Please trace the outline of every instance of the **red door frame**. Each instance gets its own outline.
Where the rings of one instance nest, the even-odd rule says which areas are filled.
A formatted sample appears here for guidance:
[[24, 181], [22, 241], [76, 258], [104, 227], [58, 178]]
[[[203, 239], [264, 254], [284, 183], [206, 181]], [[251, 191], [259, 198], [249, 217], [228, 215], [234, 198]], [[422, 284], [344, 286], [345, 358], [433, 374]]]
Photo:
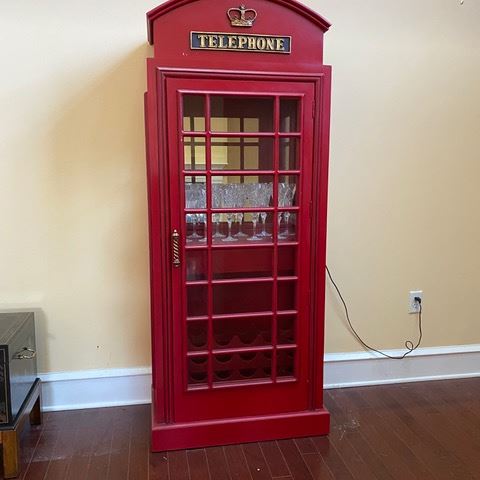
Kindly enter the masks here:
[[[310, 237], [309, 209], [311, 200], [311, 179], [310, 172], [313, 153], [313, 119], [310, 113], [313, 103], [313, 88], [311, 84], [263, 81], [231, 81], [194, 79], [170, 79], [167, 83], [167, 123], [173, 127], [169, 129], [169, 168], [171, 184], [171, 194], [169, 210], [171, 214], [171, 228], [181, 232], [181, 239], [185, 238], [183, 211], [184, 203], [181, 168], [183, 157], [180, 140], [181, 118], [178, 114], [180, 110], [180, 94], [199, 93], [210, 95], [257, 96], [277, 95], [300, 98], [307, 107], [302, 109], [302, 142], [299, 213], [301, 221], [299, 235], [298, 258], [298, 313], [297, 318], [298, 330], [297, 355], [299, 367], [296, 381], [267, 384], [252, 380], [247, 384], [231, 386], [208, 390], [186, 391], [186, 345], [185, 278], [185, 268], [172, 268], [172, 295], [177, 299], [172, 301], [173, 311], [173, 351], [177, 374], [174, 379], [174, 421], [187, 421], [246, 416], [306, 410], [308, 405], [308, 385], [311, 381], [308, 370], [308, 339], [310, 278], [308, 274], [309, 250], [306, 239]], [[184, 259], [186, 254], [182, 245], [182, 255]], [[219, 170], [216, 175], [225, 174]]]
[[[153, 397], [154, 407], [154, 439], [156, 426], [175, 423], [174, 409], [175, 397], [173, 389], [175, 372], [172, 340], [173, 334], [171, 322], [173, 305], [170, 293], [173, 279], [170, 267], [170, 242], [169, 235], [172, 229], [172, 223], [169, 218], [170, 178], [165, 160], [168, 156], [167, 148], [169, 135], [178, 129], [168, 124], [166, 116], [166, 85], [168, 79], [188, 79], [197, 78], [223, 80], [259, 80], [265, 82], [312, 83], [315, 93], [315, 99], [313, 135], [312, 206], [311, 212], [312, 222], [311, 243], [312, 247], [311, 272], [311, 310], [309, 328], [310, 347], [308, 352], [310, 387], [305, 411], [322, 411], [326, 420], [323, 424], [322, 433], [328, 433], [328, 414], [323, 408], [323, 350], [324, 334], [323, 315], [324, 309], [326, 226], [330, 96], [330, 67], [319, 67], [319, 74], [312, 75], [272, 74], [258, 74], [246, 72], [203, 71], [160, 69], [153, 60], [149, 60], [149, 93], [146, 99], [147, 109], [147, 135], [149, 139], [148, 164], [151, 246], [152, 343], [154, 363], [153, 367], [154, 373]], [[310, 430], [306, 423], [302, 431]], [[162, 442], [154, 441], [154, 447]]]

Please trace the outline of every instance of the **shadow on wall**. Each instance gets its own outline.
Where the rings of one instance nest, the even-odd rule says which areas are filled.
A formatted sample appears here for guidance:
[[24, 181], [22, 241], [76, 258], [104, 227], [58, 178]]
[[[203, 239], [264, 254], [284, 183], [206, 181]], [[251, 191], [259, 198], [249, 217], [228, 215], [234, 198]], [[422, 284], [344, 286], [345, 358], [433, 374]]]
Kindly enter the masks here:
[[[137, 48], [102, 74], [98, 64], [88, 70], [80, 61], [66, 68], [61, 90], [66, 99], [58, 108], [58, 115], [49, 135], [52, 153], [44, 187], [47, 200], [49, 232], [48, 256], [49, 294], [48, 329], [53, 358], [43, 367], [49, 370], [52, 362], [56, 365], [61, 355], [85, 350], [81, 368], [107, 368], [123, 362], [126, 366], [149, 364], [149, 310], [148, 235], [144, 134], [143, 93], [146, 89], [145, 59], [149, 54], [149, 46]], [[127, 358], [118, 359], [124, 345], [128, 350]]]

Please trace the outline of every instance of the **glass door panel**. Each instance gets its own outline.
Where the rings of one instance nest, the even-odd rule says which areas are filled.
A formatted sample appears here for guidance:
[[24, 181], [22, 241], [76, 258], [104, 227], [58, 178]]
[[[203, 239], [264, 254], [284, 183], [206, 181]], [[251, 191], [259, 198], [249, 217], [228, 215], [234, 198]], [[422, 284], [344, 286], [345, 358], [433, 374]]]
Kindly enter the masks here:
[[[227, 411], [229, 401], [236, 405], [234, 415], [272, 411], [271, 401], [266, 402], [269, 387], [276, 390], [275, 409], [291, 412], [293, 397], [299, 405], [306, 405], [309, 305], [306, 294], [310, 289], [309, 260], [310, 226], [299, 222], [309, 217], [308, 210], [311, 198], [311, 175], [304, 171], [311, 163], [312, 151], [305, 148], [306, 126], [312, 131], [312, 119], [303, 114], [305, 98], [313, 99], [313, 87], [308, 84], [290, 84], [301, 91], [296, 95], [284, 95], [286, 85], [278, 83], [271, 93], [268, 82], [250, 82], [250, 93], [238, 94], [246, 83], [221, 83], [213, 80], [189, 83], [184, 94], [180, 88], [171, 94], [168, 101], [171, 109], [179, 97], [180, 103], [176, 142], [178, 155], [179, 213], [172, 209], [172, 217], [180, 219], [182, 269], [173, 275], [182, 293], [180, 303], [174, 302], [173, 311], [181, 314], [177, 330], [181, 335], [174, 349], [185, 370], [175, 381], [179, 404], [177, 416], [186, 420], [189, 408], [196, 411], [195, 417], [214, 418], [217, 410]], [[239, 406], [238, 387], [249, 387], [248, 399]], [[200, 85], [222, 87], [200, 89]], [[172, 110], [169, 124], [175, 124]], [[200, 391], [212, 396], [198, 397]], [[224, 93], [227, 85], [233, 93]], [[294, 391], [306, 393], [295, 396]]]

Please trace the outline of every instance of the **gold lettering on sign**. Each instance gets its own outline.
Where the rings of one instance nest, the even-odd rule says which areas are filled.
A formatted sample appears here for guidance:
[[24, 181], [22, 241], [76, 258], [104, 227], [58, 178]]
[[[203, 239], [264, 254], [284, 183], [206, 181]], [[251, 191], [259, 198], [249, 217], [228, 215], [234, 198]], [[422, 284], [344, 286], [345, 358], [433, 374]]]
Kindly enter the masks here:
[[231, 33], [201, 32], [191, 32], [190, 45], [192, 49], [197, 50], [203, 49], [208, 50], [238, 51], [251, 52], [280, 53], [287, 54], [291, 54], [292, 38], [287, 36], [285, 37], [265, 35], [239, 35]]
[[206, 41], [208, 37], [208, 35], [203, 34], [199, 34], [198, 36], [200, 40], [200, 44], [201, 48], [206, 48]]

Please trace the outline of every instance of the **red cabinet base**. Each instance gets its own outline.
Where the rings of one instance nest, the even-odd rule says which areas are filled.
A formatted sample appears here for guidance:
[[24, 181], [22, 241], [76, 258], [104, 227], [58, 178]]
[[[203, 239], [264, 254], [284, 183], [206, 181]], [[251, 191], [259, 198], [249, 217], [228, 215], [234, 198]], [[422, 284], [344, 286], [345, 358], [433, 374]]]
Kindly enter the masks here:
[[271, 440], [278, 439], [325, 435], [329, 433], [329, 413], [325, 408], [315, 411], [298, 412], [271, 416], [233, 418], [211, 421], [153, 425], [152, 436], [152, 450], [157, 451], [162, 451], [184, 449]]

